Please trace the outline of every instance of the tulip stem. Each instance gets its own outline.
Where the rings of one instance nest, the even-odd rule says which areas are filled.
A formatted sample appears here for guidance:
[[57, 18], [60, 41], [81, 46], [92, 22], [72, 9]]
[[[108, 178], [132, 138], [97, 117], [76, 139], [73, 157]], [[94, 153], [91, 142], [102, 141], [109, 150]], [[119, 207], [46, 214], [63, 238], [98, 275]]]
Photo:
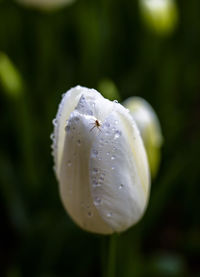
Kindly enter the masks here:
[[117, 240], [117, 236], [118, 235], [114, 234], [109, 237], [108, 254], [108, 259], [107, 268], [106, 273], [107, 271], [106, 277], [115, 277], [115, 273], [116, 265], [115, 267], [116, 261], [116, 250]]

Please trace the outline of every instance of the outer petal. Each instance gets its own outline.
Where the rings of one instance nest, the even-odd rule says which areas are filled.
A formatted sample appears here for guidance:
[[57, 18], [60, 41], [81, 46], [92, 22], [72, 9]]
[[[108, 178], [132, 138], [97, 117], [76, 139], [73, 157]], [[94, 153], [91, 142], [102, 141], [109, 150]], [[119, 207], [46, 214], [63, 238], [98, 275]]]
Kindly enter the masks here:
[[83, 87], [79, 86], [75, 86], [77, 87], [70, 89], [67, 93], [63, 94], [63, 98], [59, 106], [59, 108], [56, 117], [53, 121], [54, 125], [54, 131], [52, 135], [51, 136], [53, 140], [53, 146], [52, 144], [56, 176], [59, 180], [59, 170], [62, 158], [64, 145], [65, 135], [65, 128], [70, 115], [74, 110], [78, 103], [80, 99], [81, 95], [83, 95], [87, 96], [91, 98], [103, 98], [96, 90]]
[[104, 220], [115, 231], [119, 232], [125, 230], [140, 219], [145, 209], [148, 200], [150, 184], [149, 183], [149, 170], [145, 150], [138, 130], [136, 125], [129, 114], [127, 110], [120, 105], [115, 103], [115, 106], [112, 113], [106, 118], [102, 126], [102, 130], [99, 134], [98, 138], [94, 141], [91, 152], [90, 161], [90, 175], [92, 186], [92, 194], [94, 198], [94, 203], [100, 214]]
[[[92, 94], [85, 99], [85, 94], [83, 94], [74, 112], [72, 112], [68, 121], [66, 128], [65, 138], [62, 157], [60, 165], [58, 177], [60, 186], [60, 193], [62, 201], [66, 209], [75, 222], [82, 228], [92, 232], [108, 234], [113, 232], [112, 228], [103, 220], [93, 203], [90, 187], [89, 169], [90, 153], [91, 147], [98, 134], [95, 129], [91, 131], [91, 129], [94, 125], [96, 118], [93, 114], [97, 113], [98, 109], [95, 108], [95, 100], [98, 99], [98, 94], [93, 94], [97, 97], [92, 97]], [[106, 111], [106, 105], [109, 101], [103, 101]]]

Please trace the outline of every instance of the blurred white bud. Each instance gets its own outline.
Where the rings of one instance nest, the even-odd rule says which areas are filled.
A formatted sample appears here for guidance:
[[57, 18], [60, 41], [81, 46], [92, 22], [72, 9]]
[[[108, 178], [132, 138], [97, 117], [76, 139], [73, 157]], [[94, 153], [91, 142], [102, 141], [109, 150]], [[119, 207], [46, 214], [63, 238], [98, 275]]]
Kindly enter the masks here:
[[64, 6], [70, 4], [76, 0], [16, 0], [18, 3], [31, 7], [37, 8], [43, 10], [51, 10], [59, 8]]
[[163, 139], [159, 121], [157, 116], [155, 112], [149, 103], [143, 99], [139, 97], [131, 97], [124, 101], [123, 104], [124, 106], [129, 109], [131, 114], [137, 125], [140, 131], [146, 150], [149, 161], [149, 165], [151, 170], [151, 173], [152, 177], [155, 177], [160, 163], [160, 149], [162, 145]]
[[82, 228], [88, 231], [103, 234], [110, 234], [114, 232], [120, 232], [125, 230], [135, 223], [142, 217], [148, 201], [150, 187], [149, 176], [149, 169], [145, 149], [138, 129], [128, 110], [115, 101], [110, 101], [104, 98], [100, 93], [95, 90], [78, 86], [68, 91], [64, 96], [59, 106], [57, 115], [53, 122], [54, 124], [54, 132], [51, 136], [53, 140], [53, 152], [55, 167], [55, 171], [59, 184], [60, 193], [63, 204], [65, 208], [73, 220]]
[[174, 29], [177, 23], [178, 19], [178, 12], [176, 4], [174, 0], [140, 0], [140, 5], [142, 17], [147, 26], [157, 33], [163, 35], [161, 34], [166, 34], [171, 33]]

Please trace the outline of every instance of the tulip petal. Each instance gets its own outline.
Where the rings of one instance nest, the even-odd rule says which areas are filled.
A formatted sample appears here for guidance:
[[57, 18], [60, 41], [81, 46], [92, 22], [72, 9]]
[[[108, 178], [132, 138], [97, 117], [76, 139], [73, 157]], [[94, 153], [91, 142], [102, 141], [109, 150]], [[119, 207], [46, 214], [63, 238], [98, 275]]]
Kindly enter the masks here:
[[146, 154], [137, 126], [131, 118], [126, 109], [119, 104], [115, 104], [115, 108], [112, 113], [110, 113], [103, 123], [99, 135], [93, 144], [90, 157], [90, 169], [91, 189], [95, 205], [103, 219], [111, 226], [113, 230], [119, 232], [125, 230], [140, 219], [145, 209], [148, 200], [149, 190], [149, 172]]
[[[93, 203], [93, 200], [90, 189], [89, 166], [90, 149], [97, 132], [90, 131], [96, 119], [92, 114], [86, 114], [86, 110], [90, 112], [87, 108], [87, 105], [84, 97], [81, 97], [78, 105], [75, 111], [71, 114], [67, 124], [62, 158], [60, 172], [59, 170], [60, 192], [61, 198], [64, 205], [69, 214], [78, 225], [84, 229], [93, 232], [107, 234], [114, 232], [112, 230], [102, 218]], [[84, 111], [84, 113], [80, 113]]]
[[53, 121], [54, 127], [54, 131], [52, 135], [51, 136], [53, 140], [53, 146], [52, 144], [54, 161], [55, 168], [55, 172], [58, 179], [59, 181], [59, 170], [62, 158], [65, 136], [65, 127], [69, 118], [70, 114], [73, 112], [77, 105], [80, 99], [81, 95], [85, 94], [83, 95], [90, 97], [93, 95], [96, 97], [103, 98], [96, 90], [83, 87], [79, 86], [76, 86], [68, 91], [67, 93], [63, 94], [63, 97], [58, 110], [56, 117]]

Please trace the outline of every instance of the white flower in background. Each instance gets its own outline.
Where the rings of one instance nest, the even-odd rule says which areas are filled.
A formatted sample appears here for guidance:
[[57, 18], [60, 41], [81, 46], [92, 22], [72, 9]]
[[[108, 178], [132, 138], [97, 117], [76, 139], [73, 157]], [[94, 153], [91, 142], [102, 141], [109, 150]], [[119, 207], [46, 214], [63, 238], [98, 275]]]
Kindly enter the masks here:
[[140, 0], [140, 5], [142, 16], [143, 19], [147, 26], [156, 32], [160, 34], [166, 34], [171, 33], [174, 29], [177, 23], [178, 19], [178, 12], [176, 4], [174, 0]]
[[68, 91], [64, 96], [60, 104], [56, 118], [54, 121], [54, 133], [52, 134], [53, 144], [53, 152], [55, 167], [55, 171], [59, 184], [61, 198], [65, 208], [74, 221], [82, 228], [89, 231], [102, 234], [107, 234], [124, 231], [139, 220], [142, 216], [146, 207], [149, 198], [150, 182], [149, 169], [144, 146], [138, 129], [128, 110], [115, 101], [112, 102], [104, 98], [100, 93], [95, 90], [78, 86]]
[[74, 2], [74, 0], [16, 0], [18, 3], [23, 4], [27, 6], [33, 7], [45, 10], [51, 10], [62, 7], [66, 5], [70, 4]]
[[155, 177], [156, 174], [159, 166], [160, 160], [160, 149], [162, 145], [163, 139], [159, 121], [157, 116], [155, 112], [149, 103], [143, 99], [139, 97], [131, 97], [122, 103], [125, 107], [129, 109], [131, 114], [137, 125], [141, 133], [148, 157], [152, 176]]

